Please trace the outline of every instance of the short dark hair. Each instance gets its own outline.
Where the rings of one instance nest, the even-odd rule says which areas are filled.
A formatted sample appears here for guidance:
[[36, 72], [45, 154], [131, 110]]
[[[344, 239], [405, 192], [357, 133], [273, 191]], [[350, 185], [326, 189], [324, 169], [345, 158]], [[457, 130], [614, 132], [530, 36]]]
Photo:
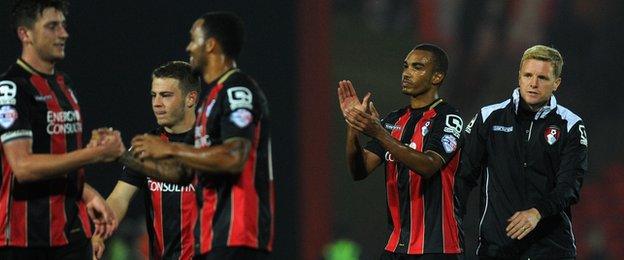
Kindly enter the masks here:
[[434, 72], [438, 72], [444, 74], [444, 76], [446, 76], [448, 68], [448, 58], [446, 52], [441, 48], [436, 45], [428, 43], [424, 43], [418, 45], [413, 48], [413, 50], [422, 50], [430, 52], [433, 54], [435, 62]]
[[233, 59], [237, 59], [242, 49], [244, 42], [244, 27], [242, 19], [236, 14], [229, 12], [208, 12], [200, 18], [204, 21], [203, 28], [206, 38], [213, 37], [219, 42], [225, 55]]
[[65, 0], [15, 0], [11, 13], [12, 28], [16, 29], [21, 26], [24, 26], [28, 28], [32, 28], [37, 19], [43, 12], [47, 8], [53, 8], [62, 12], [66, 17], [68, 14], [69, 3]]
[[171, 61], [155, 69], [152, 73], [152, 78], [171, 78], [176, 79], [181, 83], [179, 84], [183, 95], [185, 95], [192, 91], [200, 92], [199, 78], [192, 73], [192, 69], [190, 64], [186, 62], [180, 61]]

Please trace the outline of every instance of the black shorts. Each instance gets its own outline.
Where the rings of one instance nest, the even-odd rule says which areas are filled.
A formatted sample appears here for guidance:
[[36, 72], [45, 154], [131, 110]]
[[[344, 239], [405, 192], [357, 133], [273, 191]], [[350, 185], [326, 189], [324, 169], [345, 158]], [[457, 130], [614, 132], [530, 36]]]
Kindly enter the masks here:
[[269, 258], [269, 252], [262, 250], [255, 249], [246, 247], [221, 247], [215, 248], [203, 255], [195, 256], [194, 259], [199, 260], [248, 260], [264, 260]]
[[397, 253], [386, 251], [384, 250], [380, 257], [380, 260], [454, 260], [463, 259], [463, 254], [439, 254], [433, 253], [431, 254], [413, 255]]
[[90, 240], [83, 239], [85, 240], [79, 240], [64, 246], [56, 247], [4, 247], [0, 248], [0, 259], [5, 260], [23, 260], [30, 259], [53, 260], [77, 260], [92, 259], [92, 252]]

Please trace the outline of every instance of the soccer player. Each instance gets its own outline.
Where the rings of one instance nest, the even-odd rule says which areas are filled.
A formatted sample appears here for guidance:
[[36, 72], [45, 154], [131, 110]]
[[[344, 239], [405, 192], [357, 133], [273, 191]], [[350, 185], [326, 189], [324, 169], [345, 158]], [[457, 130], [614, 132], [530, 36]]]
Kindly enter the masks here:
[[588, 171], [587, 148], [587, 136], [584, 124], [580, 117], [558, 103], [553, 93], [560, 87], [563, 62], [561, 54], [556, 49], [541, 45], [536, 45], [526, 50], [521, 58], [518, 79], [519, 87], [514, 90], [510, 98], [500, 103], [483, 107], [465, 128], [465, 147], [462, 153], [461, 169], [458, 179], [460, 199], [464, 204], [470, 191], [476, 184], [477, 179], [482, 175], [481, 204], [481, 214], [477, 255], [486, 259], [511, 258], [516, 259], [574, 259], [576, 255], [575, 239], [572, 230], [570, 206], [578, 201], [583, 178]]
[[[197, 204], [195, 196], [195, 187], [191, 184], [185, 186], [153, 180], [130, 169], [125, 168], [113, 191], [106, 200], [115, 213], [119, 222], [124, 218], [131, 200], [138, 190], [142, 190], [145, 198], [147, 228], [150, 240], [150, 249], [151, 259], [192, 259], [194, 252], [194, 228], [197, 216]], [[174, 142], [182, 142], [187, 141], [192, 144], [193, 138], [186, 138], [193, 135], [195, 120], [195, 110], [200, 88], [199, 78], [193, 75], [191, 67], [187, 62], [175, 61], [164, 64], [153, 71], [151, 91], [152, 101], [152, 108], [159, 127], [153, 130], [148, 134], [156, 136], [165, 141]], [[92, 240], [95, 254], [99, 259], [102, 255], [104, 250], [103, 240], [98, 236], [94, 236]]]
[[128, 166], [144, 173], [153, 178], [171, 182], [188, 182], [193, 176], [191, 169], [197, 174], [200, 209], [197, 226], [198, 231], [199, 259], [265, 259], [272, 249], [273, 235], [273, 216], [274, 208], [268, 104], [263, 92], [251, 78], [237, 68], [236, 61], [243, 45], [244, 34], [242, 20], [232, 13], [220, 12], [210, 12], [195, 21], [190, 31], [191, 39], [187, 49], [191, 57], [191, 66], [202, 78], [204, 82], [194, 133], [194, 146], [164, 142], [157, 137], [146, 135], [135, 137], [133, 141], [133, 152], [144, 161], [139, 161], [127, 152], [120, 160]]
[[[16, 2], [12, 10], [13, 24], [22, 47], [21, 57], [0, 78], [0, 140], [2, 144], [2, 179], [0, 189], [0, 259], [84, 259], [92, 257], [88, 239], [91, 235], [90, 216], [96, 224], [96, 231], [106, 237], [115, 228], [114, 216], [97, 191], [85, 183], [84, 171], [81, 167], [89, 163], [112, 161], [123, 153], [125, 149], [119, 138], [108, 138], [98, 144], [92, 144], [82, 149], [83, 126], [79, 103], [71, 88], [72, 84], [66, 74], [55, 70], [55, 64], [65, 57], [64, 49], [68, 38], [65, 18], [67, 3], [61, 0], [38, 1], [23, 0]], [[119, 132], [107, 132], [108, 136], [119, 137]]]
[[[462, 122], [457, 110], [438, 97], [438, 91], [446, 75], [448, 64], [446, 53], [440, 48], [431, 44], [420, 44], [413, 48], [407, 55], [403, 63], [402, 82], [402, 93], [410, 97], [409, 104], [390, 113], [380, 121], [376, 110], [370, 101], [371, 93], [367, 94], [361, 104], [350, 81], [340, 81], [338, 89], [340, 106], [348, 125], [346, 144], [346, 151], [349, 170], [354, 180], [363, 180], [377, 167], [383, 163], [385, 168], [389, 229], [389, 238], [380, 259], [458, 259], [462, 252], [461, 231], [455, 209], [453, 185], [459, 162], [459, 137], [462, 127]], [[365, 147], [361, 147], [359, 133], [373, 138]]]

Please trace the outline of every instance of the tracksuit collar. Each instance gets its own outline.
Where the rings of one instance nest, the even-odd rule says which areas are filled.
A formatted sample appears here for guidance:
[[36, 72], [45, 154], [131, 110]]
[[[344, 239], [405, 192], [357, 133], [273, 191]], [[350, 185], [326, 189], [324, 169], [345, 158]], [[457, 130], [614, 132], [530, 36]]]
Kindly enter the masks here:
[[[535, 115], [535, 120], [545, 118], [548, 114], [549, 113], [557, 108], [557, 103], [556, 99], [554, 95], [552, 95], [550, 99], [549, 104], [544, 106], [537, 111]], [[520, 97], [519, 88], [515, 88], [512, 94], [512, 99], [514, 106], [514, 110], [517, 115], [518, 111], [520, 102]]]

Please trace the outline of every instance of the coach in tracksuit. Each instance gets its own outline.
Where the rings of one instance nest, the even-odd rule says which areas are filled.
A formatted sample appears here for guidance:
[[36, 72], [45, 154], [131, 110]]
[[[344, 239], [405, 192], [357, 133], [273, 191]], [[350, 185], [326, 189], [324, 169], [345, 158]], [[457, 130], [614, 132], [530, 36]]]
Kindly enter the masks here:
[[582, 119], [566, 108], [558, 104], [553, 92], [560, 86], [563, 61], [559, 52], [553, 48], [537, 45], [526, 50], [522, 58], [518, 77], [519, 87], [513, 91], [512, 97], [500, 103], [483, 107], [466, 127], [464, 131], [464, 147], [462, 151], [461, 168], [456, 186], [459, 191], [458, 197], [464, 208], [468, 193], [476, 184], [477, 178], [482, 177], [481, 203], [477, 255], [482, 259], [510, 258], [515, 259], [573, 259], [576, 255], [575, 239], [572, 230], [570, 206], [578, 201], [582, 180], [588, 170], [587, 149], [587, 137]]

